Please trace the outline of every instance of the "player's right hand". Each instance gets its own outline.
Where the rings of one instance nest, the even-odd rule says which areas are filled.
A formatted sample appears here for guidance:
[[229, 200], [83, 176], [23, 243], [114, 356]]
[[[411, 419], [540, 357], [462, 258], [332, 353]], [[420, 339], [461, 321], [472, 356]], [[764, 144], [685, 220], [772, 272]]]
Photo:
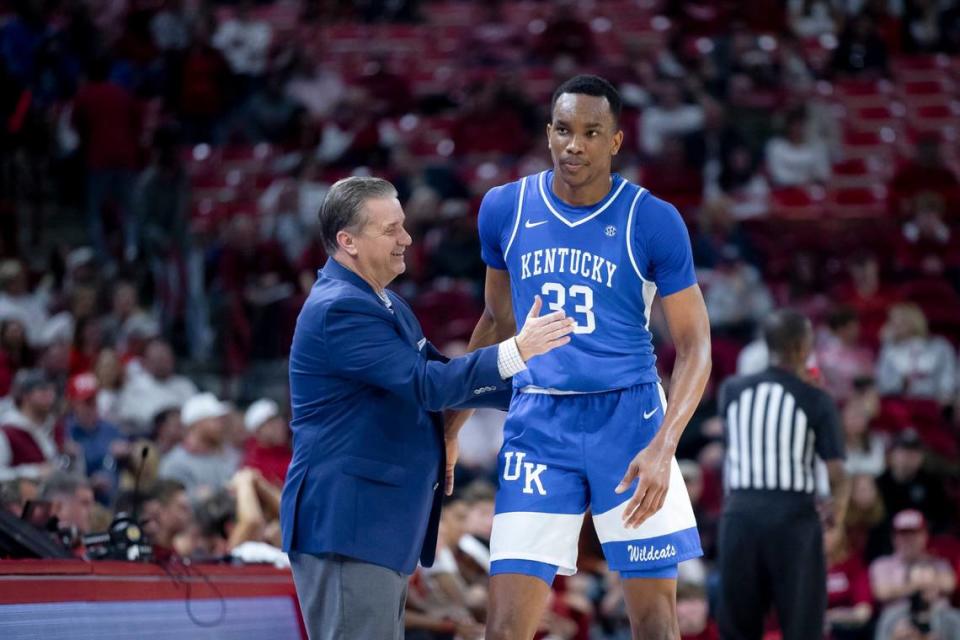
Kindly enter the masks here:
[[532, 357], [546, 353], [553, 349], [566, 344], [570, 341], [569, 335], [575, 329], [575, 323], [573, 319], [567, 318], [563, 310], [556, 311], [544, 316], [538, 316], [543, 305], [540, 296], [535, 296], [534, 302], [521, 330], [516, 337], [516, 342], [521, 358], [526, 362]]

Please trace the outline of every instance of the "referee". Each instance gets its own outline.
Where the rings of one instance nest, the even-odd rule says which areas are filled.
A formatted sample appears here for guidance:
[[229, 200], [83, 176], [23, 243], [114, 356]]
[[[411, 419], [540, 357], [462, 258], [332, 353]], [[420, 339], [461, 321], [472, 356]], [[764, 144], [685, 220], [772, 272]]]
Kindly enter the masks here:
[[764, 325], [764, 336], [770, 355], [770, 366], [761, 373], [726, 380], [719, 391], [721, 415], [725, 417], [725, 484], [728, 493], [719, 528], [719, 564], [721, 584], [719, 621], [723, 640], [761, 640], [765, 619], [771, 605], [776, 609], [784, 640], [810, 640], [823, 637], [826, 596], [826, 573], [821, 524], [816, 501], [816, 455], [827, 464], [835, 525], [842, 526], [848, 491], [843, 465], [844, 447], [836, 407], [827, 393], [805, 381], [807, 361], [812, 349], [813, 335], [809, 320], [793, 310], [773, 312]]

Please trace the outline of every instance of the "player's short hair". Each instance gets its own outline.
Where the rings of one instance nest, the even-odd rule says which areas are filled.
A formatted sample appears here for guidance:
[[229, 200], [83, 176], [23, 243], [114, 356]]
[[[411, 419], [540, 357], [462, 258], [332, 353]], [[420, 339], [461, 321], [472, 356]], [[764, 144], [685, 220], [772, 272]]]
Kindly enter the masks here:
[[619, 124], [622, 108], [622, 100], [618, 91], [610, 82], [603, 78], [595, 75], [582, 74], [573, 77], [564, 82], [554, 91], [551, 102], [551, 116], [558, 98], [563, 94], [579, 94], [606, 98], [615, 123]]
[[810, 324], [808, 318], [794, 309], [781, 309], [770, 314], [765, 321], [763, 327], [763, 336], [771, 354], [781, 355], [801, 347], [810, 329]]
[[338, 250], [337, 235], [343, 229], [358, 229], [363, 225], [362, 212], [365, 202], [370, 199], [381, 198], [397, 198], [397, 190], [391, 183], [383, 179], [374, 177], [352, 176], [335, 182], [327, 193], [318, 215], [321, 240], [328, 255], [332, 255]]

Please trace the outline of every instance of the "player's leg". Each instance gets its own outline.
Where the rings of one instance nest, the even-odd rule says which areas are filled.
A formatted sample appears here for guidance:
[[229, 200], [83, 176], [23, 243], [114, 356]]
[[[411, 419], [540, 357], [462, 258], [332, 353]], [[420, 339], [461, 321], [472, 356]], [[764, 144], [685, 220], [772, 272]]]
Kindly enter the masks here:
[[813, 509], [783, 520], [777, 530], [776, 539], [768, 539], [763, 547], [764, 558], [773, 577], [772, 584], [773, 597], [784, 640], [801, 640], [820, 637], [824, 626], [824, 613], [827, 601], [826, 586], [826, 569], [822, 538], [822, 530], [818, 515]]
[[633, 640], [675, 640], [680, 637], [676, 607], [677, 569], [675, 565], [668, 568], [649, 572], [623, 573], [621, 577], [627, 612], [630, 620]]
[[[491, 576], [490, 583], [488, 613], [485, 638], [489, 640], [508, 640], [533, 638], [544, 611], [549, 596], [553, 575], [548, 583], [544, 578], [520, 573], [503, 572]], [[546, 574], [547, 567], [542, 567]]]
[[649, 444], [659, 428], [666, 407], [657, 384], [647, 384], [616, 392], [597, 394], [589, 400], [594, 405], [583, 415], [594, 422], [583, 428], [589, 431], [587, 464], [594, 523], [609, 567], [619, 572], [623, 580], [625, 597], [634, 638], [678, 638], [676, 614], [676, 579], [678, 562], [702, 555], [694, 514], [677, 462], [672, 460], [668, 491], [663, 507], [636, 529], [624, 526], [623, 512], [635, 486], [623, 494], [616, 494], [614, 490], [621, 480], [632, 458]]
[[746, 514], [728, 510], [723, 514], [719, 526], [718, 555], [718, 568], [720, 576], [720, 593], [718, 619], [722, 640], [760, 640], [763, 634], [764, 619], [770, 607], [771, 578], [763, 562], [762, 549], [764, 533], [760, 531], [761, 527]]
[[491, 574], [486, 639], [531, 640], [542, 617], [554, 577], [558, 572], [567, 575], [575, 574], [579, 535], [587, 503], [587, 489], [580, 463], [582, 449], [575, 434], [566, 428], [565, 412], [577, 402], [575, 398], [557, 398], [540, 394], [520, 394], [514, 399], [504, 430], [504, 443], [499, 456], [499, 484], [491, 541]]

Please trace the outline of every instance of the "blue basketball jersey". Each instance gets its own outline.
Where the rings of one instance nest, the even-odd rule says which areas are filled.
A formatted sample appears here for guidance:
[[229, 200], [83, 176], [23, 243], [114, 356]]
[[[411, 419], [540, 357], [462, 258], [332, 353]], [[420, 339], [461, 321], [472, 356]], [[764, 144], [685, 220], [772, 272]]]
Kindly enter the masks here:
[[610, 192], [598, 203], [584, 207], [572, 206], [558, 199], [551, 190], [553, 171], [547, 171], [489, 190], [480, 206], [479, 223], [483, 259], [488, 266], [509, 271], [515, 319], [521, 325], [537, 294], [543, 298], [543, 314], [562, 308], [577, 324], [569, 345], [532, 359], [527, 370], [514, 377], [515, 388], [533, 387], [571, 392], [599, 392], [658, 381], [649, 324], [651, 306], [656, 293], [666, 296], [696, 284], [689, 235], [675, 207], [613, 173]]

